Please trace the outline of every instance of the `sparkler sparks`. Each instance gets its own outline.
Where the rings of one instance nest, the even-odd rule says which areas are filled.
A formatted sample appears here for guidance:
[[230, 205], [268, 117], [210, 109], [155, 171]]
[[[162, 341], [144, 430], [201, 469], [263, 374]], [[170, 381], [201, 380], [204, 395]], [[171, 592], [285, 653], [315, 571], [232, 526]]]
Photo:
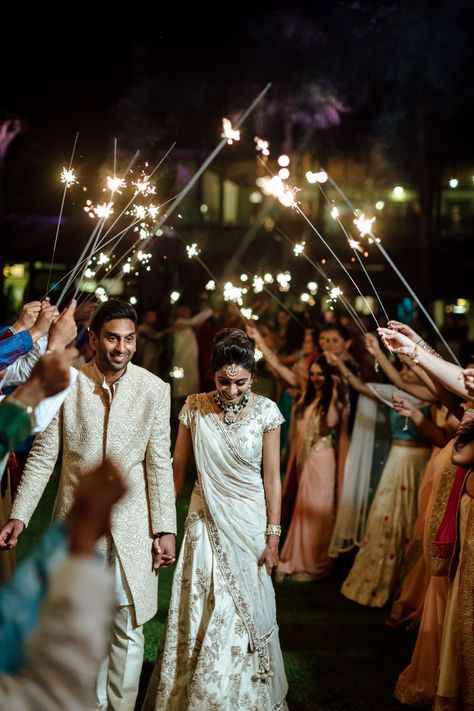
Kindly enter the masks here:
[[240, 287], [234, 286], [232, 282], [229, 281], [224, 284], [223, 292], [223, 296], [225, 301], [231, 301], [239, 305], [239, 306], [243, 306], [243, 301], [242, 297], [245, 291]]
[[240, 310], [243, 316], [246, 320], [253, 320], [257, 321], [259, 319], [258, 315], [257, 315], [253, 313], [251, 308], [241, 308]]
[[269, 156], [270, 154], [269, 146], [269, 142], [256, 136], [254, 140], [256, 144], [256, 150], [260, 152], [264, 156]]
[[68, 169], [63, 166], [60, 177], [60, 181], [65, 184], [65, 187], [68, 188], [74, 184], [79, 182], [78, 181], [72, 169]]
[[276, 280], [279, 286], [279, 291], [284, 292], [288, 292], [290, 288], [291, 274], [287, 270], [286, 272], [277, 274]]
[[196, 243], [192, 243], [194, 244], [188, 245], [186, 247], [187, 254], [190, 259], [200, 254], [201, 250]]
[[359, 241], [353, 239], [349, 239], [348, 241], [351, 248], [358, 251], [362, 253], [364, 252], [363, 248], [361, 246]]
[[233, 144], [234, 141], [240, 141], [240, 130], [233, 130], [231, 122], [228, 118], [223, 118], [222, 121], [223, 128], [223, 132], [221, 135], [222, 138], [226, 138], [229, 145]]
[[253, 286], [254, 293], [259, 293], [263, 291], [265, 285], [264, 281], [262, 277], [256, 275], [253, 279], [252, 288]]
[[303, 240], [303, 242], [295, 244], [293, 250], [295, 256], [299, 256], [303, 254], [304, 252], [305, 244], [306, 244]]
[[121, 189], [124, 189], [126, 186], [126, 182], [124, 179], [116, 177], [107, 176], [107, 187], [112, 193], [117, 192], [122, 195]]
[[141, 194], [146, 196], [151, 195], [156, 193], [156, 188], [150, 182], [150, 177], [142, 171], [141, 177], [136, 181], [131, 183], [136, 187], [136, 194]]
[[183, 368], [178, 366], [174, 366], [170, 372], [170, 377], [177, 379], [182, 379], [184, 376], [184, 370]]
[[114, 211], [113, 208], [114, 203], [113, 202], [98, 204], [94, 206], [91, 200], [87, 200], [85, 205], [83, 209], [87, 213], [89, 217], [93, 219], [96, 217], [107, 219]]
[[210, 291], [214, 291], [216, 287], [215, 281], [214, 280], [210, 280], [206, 283], [205, 288], [206, 290]]
[[360, 232], [362, 237], [370, 234], [372, 230], [372, 226], [375, 221], [375, 217], [367, 218], [364, 213], [359, 214], [353, 221], [356, 226]]
[[338, 219], [339, 215], [339, 210], [337, 207], [333, 207], [331, 210], [330, 214], [333, 219]]
[[332, 287], [327, 286], [326, 288], [328, 291], [327, 302], [329, 305], [330, 310], [334, 310], [334, 305], [338, 299], [343, 296], [343, 292], [340, 288], [336, 286]]
[[173, 291], [170, 295], [170, 302], [171, 304], [175, 304], [180, 298], [181, 297], [181, 293], [177, 291]]

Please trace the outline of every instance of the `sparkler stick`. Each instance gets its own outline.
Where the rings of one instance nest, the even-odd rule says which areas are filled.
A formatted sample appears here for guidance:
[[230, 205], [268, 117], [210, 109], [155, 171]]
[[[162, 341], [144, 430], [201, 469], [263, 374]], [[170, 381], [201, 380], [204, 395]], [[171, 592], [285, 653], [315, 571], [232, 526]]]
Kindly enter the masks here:
[[[393, 270], [397, 275], [404, 286], [417, 304], [440, 339], [456, 364], [460, 365], [459, 361], [451, 348], [441, 333], [439, 329], [427, 310], [422, 303], [410, 285], [395, 264], [383, 246], [378, 240], [371, 230], [368, 234]], [[328, 175], [330, 183], [352, 211], [355, 212], [355, 208], [349, 199], [335, 181]]]
[[[353, 241], [340, 219], [338, 213], [335, 219], [346, 237], [351, 248], [361, 267], [366, 277], [369, 282], [376, 297], [387, 321], [388, 322], [390, 320], [383, 303], [371, 278], [362, 260], [361, 259], [357, 249], [352, 244]], [[316, 182], [327, 203], [331, 205], [330, 201], [320, 182]]]
[[375, 322], [377, 328], [380, 326], [368, 302], [355, 281], [340, 259], [338, 257], [334, 251], [306, 215], [296, 203], [294, 209], [303, 217], [310, 227], [323, 243], [333, 256], [349, 278], [353, 284], [366, 305]]
[[[48, 278], [46, 291], [48, 292], [49, 287], [51, 279], [53, 265], [59, 232], [65, 200], [66, 194], [68, 187], [72, 184], [70, 178], [68, 181], [68, 177], [66, 174], [64, 181], [65, 185], [64, 187], [62, 199], [55, 236]], [[71, 173], [73, 159], [78, 139], [79, 133], [77, 131], [74, 143], [69, 164], [68, 173]]]
[[[57, 301], [58, 308], [64, 297], [75, 278], [77, 271], [77, 262], [76, 265], [72, 271]], [[100, 225], [100, 220], [95, 226], [90, 236], [88, 241], [82, 251], [78, 261], [82, 263], [82, 261], [97, 233], [99, 229]], [[103, 218], [100, 219], [103, 221]]]
[[[177, 197], [168, 210], [166, 215], [163, 216], [157, 225], [157, 229], [161, 227], [164, 223], [173, 213], [176, 208], [192, 188], [203, 173], [214, 159], [228, 143], [228, 137], [224, 136], [215, 148], [189, 181], [181, 193]], [[234, 128], [238, 129], [270, 89], [272, 83], [268, 83], [265, 87], [246, 110], [235, 124]]]
[[[363, 322], [354, 308], [342, 293], [336, 295], [341, 301], [341, 302], [349, 313], [356, 324], [364, 335], [368, 332]], [[299, 254], [307, 260], [310, 265], [325, 279], [328, 284], [332, 284], [332, 282], [320, 265], [315, 262], [303, 251]], [[297, 244], [291, 240], [280, 228], [276, 226], [275, 230], [289, 242], [294, 248]]]

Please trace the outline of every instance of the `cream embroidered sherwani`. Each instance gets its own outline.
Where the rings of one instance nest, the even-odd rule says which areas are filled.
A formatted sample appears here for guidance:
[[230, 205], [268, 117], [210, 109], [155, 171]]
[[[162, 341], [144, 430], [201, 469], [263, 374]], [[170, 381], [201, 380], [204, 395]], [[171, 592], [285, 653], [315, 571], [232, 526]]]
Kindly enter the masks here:
[[74, 491], [81, 475], [99, 464], [106, 455], [112, 457], [123, 471], [129, 491], [114, 509], [111, 535], [99, 541], [99, 548], [108, 556], [114, 548], [122, 566], [134, 606], [137, 626], [154, 617], [157, 609], [157, 575], [152, 570], [152, 535], [161, 532], [176, 533], [176, 521], [173, 481], [170, 454], [170, 386], [142, 368], [129, 363], [117, 386], [112, 400], [101, 373], [93, 362], [80, 367], [78, 376], [59, 412], [45, 431], [37, 436], [29, 457], [10, 517], [18, 519], [27, 525], [41, 497], [62, 448], [60, 483], [53, 514], [53, 518], [65, 518], [72, 504]]

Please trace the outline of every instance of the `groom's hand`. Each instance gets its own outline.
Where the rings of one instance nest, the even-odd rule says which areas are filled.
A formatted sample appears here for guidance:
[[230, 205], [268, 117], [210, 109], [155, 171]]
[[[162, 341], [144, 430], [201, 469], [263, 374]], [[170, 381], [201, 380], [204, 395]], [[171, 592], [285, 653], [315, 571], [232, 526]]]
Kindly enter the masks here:
[[160, 568], [167, 567], [176, 561], [176, 542], [175, 535], [171, 533], [164, 533], [159, 535], [154, 539], [152, 548], [153, 570], [157, 570]]

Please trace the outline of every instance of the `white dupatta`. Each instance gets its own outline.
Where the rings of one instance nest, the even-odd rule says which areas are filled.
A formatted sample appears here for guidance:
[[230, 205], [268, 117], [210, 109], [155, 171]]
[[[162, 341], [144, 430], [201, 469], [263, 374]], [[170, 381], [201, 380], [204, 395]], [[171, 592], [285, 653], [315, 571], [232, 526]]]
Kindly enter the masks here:
[[236, 444], [229, 431], [229, 427], [220, 421], [205, 394], [195, 396], [198, 406], [194, 414], [192, 428], [195, 460], [202, 497], [206, 524], [214, 554], [221, 573], [226, 582], [238, 613], [248, 633], [250, 652], [258, 651], [260, 678], [271, 675], [268, 651], [268, 641], [276, 626], [276, 609], [273, 585], [264, 565], [258, 567], [258, 561], [265, 547], [265, 532], [267, 521], [266, 507], [259, 461], [247, 460]]

